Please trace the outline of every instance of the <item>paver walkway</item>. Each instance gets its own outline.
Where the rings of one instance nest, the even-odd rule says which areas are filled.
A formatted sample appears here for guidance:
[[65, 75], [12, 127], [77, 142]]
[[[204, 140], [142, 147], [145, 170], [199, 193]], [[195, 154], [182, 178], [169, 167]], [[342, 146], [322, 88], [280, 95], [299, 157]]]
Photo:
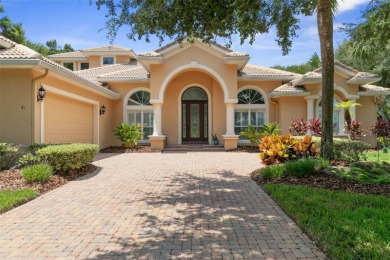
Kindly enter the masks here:
[[303, 258], [320, 259], [325, 257], [305, 234], [296, 225], [249, 177], [249, 173], [259, 167], [259, 161], [256, 154], [240, 153], [216, 153], [195, 152], [187, 153], [120, 154], [104, 159], [110, 155], [101, 155], [95, 164], [101, 168], [99, 172], [70, 183], [0, 216], [0, 259], [38, 259], [42, 258], [81, 259], [179, 259], [183, 258], [204, 259], [288, 259]]

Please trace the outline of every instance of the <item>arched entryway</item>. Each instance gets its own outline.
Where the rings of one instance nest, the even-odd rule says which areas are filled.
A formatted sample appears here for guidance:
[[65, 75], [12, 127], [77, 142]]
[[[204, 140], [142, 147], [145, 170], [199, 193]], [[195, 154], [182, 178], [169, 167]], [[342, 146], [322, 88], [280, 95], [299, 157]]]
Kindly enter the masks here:
[[182, 135], [182, 143], [208, 143], [208, 139], [209, 135], [208, 131], [209, 127], [209, 117], [208, 96], [205, 90], [196, 86], [192, 86], [183, 92], [181, 99], [182, 121], [181, 129]]

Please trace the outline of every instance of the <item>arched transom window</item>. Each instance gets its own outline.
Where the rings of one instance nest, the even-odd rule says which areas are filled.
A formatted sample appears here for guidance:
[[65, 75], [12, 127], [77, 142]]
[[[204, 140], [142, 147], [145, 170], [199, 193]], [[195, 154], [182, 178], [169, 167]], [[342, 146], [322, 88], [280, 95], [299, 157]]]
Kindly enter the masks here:
[[142, 136], [141, 140], [149, 140], [148, 136], [153, 134], [153, 107], [150, 103], [150, 93], [147, 91], [136, 91], [129, 97], [127, 101], [127, 105], [125, 109], [127, 122], [128, 124], [136, 123], [136, 124], [140, 123], [142, 126], [143, 138]]
[[[235, 107], [235, 133], [238, 134], [246, 129], [249, 125], [253, 125], [258, 131], [266, 123], [267, 119], [268, 108], [266, 104], [265, 97], [256, 89], [249, 88], [243, 90], [238, 93], [238, 103]], [[240, 139], [244, 139], [241, 136]]]
[[[341, 108], [337, 108], [336, 106], [340, 101], [341, 103], [341, 98], [335, 95], [335, 97], [333, 103], [334, 104], [333, 111], [333, 122], [334, 134], [344, 134], [343, 130], [344, 122], [343, 109]], [[317, 110], [317, 118], [322, 120], [322, 100], [320, 100], [318, 101]]]

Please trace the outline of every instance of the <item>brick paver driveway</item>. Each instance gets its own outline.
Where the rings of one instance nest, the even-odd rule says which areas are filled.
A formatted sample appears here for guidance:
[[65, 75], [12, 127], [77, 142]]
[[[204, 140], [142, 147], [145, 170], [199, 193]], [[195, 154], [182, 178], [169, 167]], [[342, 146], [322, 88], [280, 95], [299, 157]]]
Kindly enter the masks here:
[[142, 259], [171, 259], [182, 258], [205, 259], [261, 259], [325, 258], [311, 241], [249, 177], [249, 173], [259, 167], [259, 161], [255, 154], [241, 153], [214, 153], [195, 152], [191, 153], [123, 154], [97, 160], [95, 164], [101, 168], [99, 172], [70, 183], [0, 216], [0, 259], [20, 258], [25, 259], [47, 258]]

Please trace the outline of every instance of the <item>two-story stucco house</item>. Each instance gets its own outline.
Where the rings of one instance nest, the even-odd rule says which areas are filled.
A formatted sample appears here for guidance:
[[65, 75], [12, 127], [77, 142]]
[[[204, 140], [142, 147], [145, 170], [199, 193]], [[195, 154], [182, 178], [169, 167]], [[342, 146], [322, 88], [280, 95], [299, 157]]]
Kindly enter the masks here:
[[[153, 148], [162, 149], [166, 145], [178, 145], [186, 143], [212, 143], [211, 134], [217, 134], [226, 150], [233, 149], [246, 141], [239, 138], [238, 133], [251, 124], [258, 127], [269, 122], [279, 122], [283, 134], [287, 134], [292, 118], [321, 118], [321, 69], [302, 75], [251, 64], [249, 55], [231, 50], [216, 43], [209, 45], [197, 39], [194, 44], [173, 42], [155, 51], [137, 54], [130, 49], [116, 46], [100, 47], [53, 55], [47, 59], [25, 47], [0, 36], [0, 141], [18, 143], [60, 143], [79, 142], [98, 143], [101, 148], [118, 144], [111, 132], [120, 122], [142, 123], [144, 136], [140, 142], [150, 143]], [[335, 102], [351, 100], [363, 106], [353, 108], [352, 115], [366, 129], [376, 122], [377, 102], [381, 96], [390, 94], [390, 90], [371, 84], [381, 80], [378, 75], [357, 71], [336, 61], [335, 70]], [[335, 135], [345, 136], [343, 111], [334, 109]], [[38, 90], [42, 87], [47, 92], [42, 102], [37, 100]], [[368, 135], [365, 140], [374, 144], [374, 139]], [[104, 105], [105, 113], [101, 109]]]

